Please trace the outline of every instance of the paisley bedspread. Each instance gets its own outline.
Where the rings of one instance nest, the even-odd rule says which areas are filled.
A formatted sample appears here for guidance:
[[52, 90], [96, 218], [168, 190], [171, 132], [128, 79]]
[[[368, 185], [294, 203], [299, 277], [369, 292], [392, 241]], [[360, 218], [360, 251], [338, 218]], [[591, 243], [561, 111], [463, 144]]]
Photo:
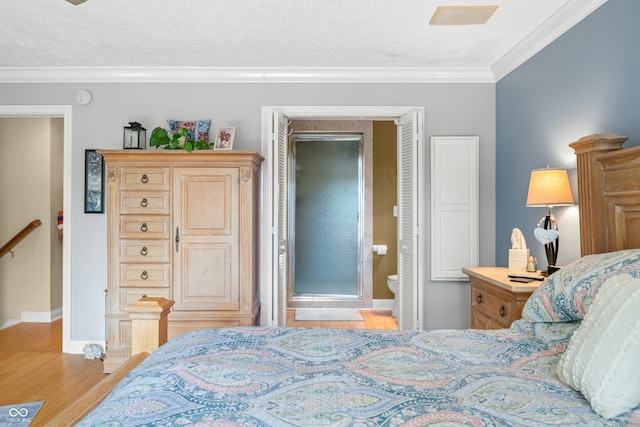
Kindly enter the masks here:
[[560, 382], [555, 371], [557, 361], [578, 323], [531, 324], [518, 320], [511, 328], [497, 331], [453, 330], [400, 332], [396, 331], [256, 327], [199, 331], [174, 339], [152, 354], [123, 380], [111, 394], [79, 425], [84, 426], [367, 426], [599, 426], [640, 425], [640, 409], [609, 421], [595, 413], [581, 395]]

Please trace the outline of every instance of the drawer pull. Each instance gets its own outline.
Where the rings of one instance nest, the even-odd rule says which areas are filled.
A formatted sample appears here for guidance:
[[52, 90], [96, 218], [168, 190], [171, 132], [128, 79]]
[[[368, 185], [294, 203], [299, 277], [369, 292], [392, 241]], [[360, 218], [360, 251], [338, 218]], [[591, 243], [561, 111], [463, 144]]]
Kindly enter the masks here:
[[503, 305], [502, 305], [499, 310], [499, 313], [501, 317], [505, 317], [506, 309], [507, 308]]
[[481, 304], [483, 299], [482, 294], [478, 294], [476, 300], [478, 304]]
[[142, 223], [141, 228], [140, 228], [142, 232], [146, 232], [148, 231], [148, 227], [147, 223]]
[[148, 176], [145, 174], [143, 174], [141, 178], [141, 182], [145, 184], [148, 183]]
[[148, 253], [148, 248], [145, 246], [141, 248], [140, 253], [142, 256], [146, 256]]
[[179, 229], [180, 228], [176, 227], [175, 242], [176, 254], [179, 250], [179, 244], [180, 240], [179, 233]]
[[146, 270], [142, 272], [140, 277], [141, 277], [142, 280], [147, 280], [149, 276], [148, 277], [148, 273]]
[[148, 200], [145, 198], [143, 198], [140, 203], [141, 207], [147, 207], [148, 205]]

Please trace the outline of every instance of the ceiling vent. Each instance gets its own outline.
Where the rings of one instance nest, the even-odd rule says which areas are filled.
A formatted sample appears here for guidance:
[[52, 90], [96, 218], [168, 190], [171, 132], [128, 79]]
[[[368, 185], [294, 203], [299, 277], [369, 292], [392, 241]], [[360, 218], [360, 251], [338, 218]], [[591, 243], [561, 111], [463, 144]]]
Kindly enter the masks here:
[[429, 23], [431, 25], [481, 25], [486, 23], [496, 10], [498, 8], [497, 4], [492, 6], [438, 6]]

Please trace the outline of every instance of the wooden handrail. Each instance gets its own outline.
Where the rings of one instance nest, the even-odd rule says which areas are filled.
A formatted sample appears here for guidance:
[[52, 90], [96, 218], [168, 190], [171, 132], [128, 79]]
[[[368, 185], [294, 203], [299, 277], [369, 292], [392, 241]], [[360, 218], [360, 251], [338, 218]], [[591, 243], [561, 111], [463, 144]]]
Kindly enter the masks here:
[[14, 247], [28, 235], [36, 228], [42, 224], [40, 220], [36, 219], [30, 223], [18, 233], [7, 243], [0, 249], [0, 257], [4, 256], [8, 252]]

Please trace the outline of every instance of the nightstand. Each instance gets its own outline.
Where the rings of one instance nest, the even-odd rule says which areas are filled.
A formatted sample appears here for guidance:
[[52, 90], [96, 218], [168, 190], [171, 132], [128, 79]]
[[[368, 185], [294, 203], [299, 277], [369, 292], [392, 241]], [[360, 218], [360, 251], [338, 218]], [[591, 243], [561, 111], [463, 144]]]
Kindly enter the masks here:
[[522, 272], [500, 267], [477, 267], [473, 268], [462, 268], [463, 272], [468, 275], [471, 283], [471, 329], [493, 329], [508, 328], [513, 321], [521, 318], [523, 308], [526, 301], [543, 281], [536, 280], [526, 283], [509, 281], [508, 273], [518, 274]]

